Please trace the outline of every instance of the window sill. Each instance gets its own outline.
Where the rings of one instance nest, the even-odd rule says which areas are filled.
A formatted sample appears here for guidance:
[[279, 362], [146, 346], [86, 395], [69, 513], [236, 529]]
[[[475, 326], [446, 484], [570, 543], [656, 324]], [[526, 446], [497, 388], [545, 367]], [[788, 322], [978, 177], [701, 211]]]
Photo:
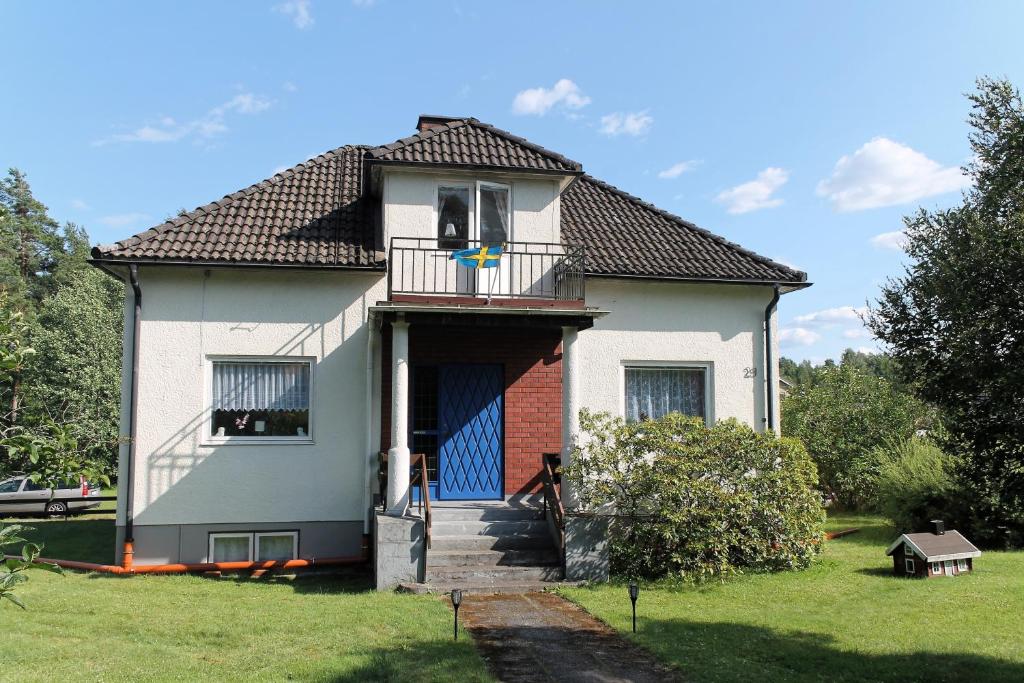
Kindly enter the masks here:
[[304, 446], [315, 445], [315, 440], [309, 437], [210, 437], [201, 441], [200, 447], [215, 447], [229, 445], [244, 445], [248, 446], [257, 445], [289, 445]]

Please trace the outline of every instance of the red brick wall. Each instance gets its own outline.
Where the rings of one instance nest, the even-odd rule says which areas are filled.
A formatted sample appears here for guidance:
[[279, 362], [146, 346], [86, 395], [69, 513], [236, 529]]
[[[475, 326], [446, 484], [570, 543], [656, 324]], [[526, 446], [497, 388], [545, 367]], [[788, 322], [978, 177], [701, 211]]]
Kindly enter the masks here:
[[[504, 486], [506, 495], [540, 491], [541, 456], [545, 452], [559, 452], [561, 443], [561, 330], [550, 330], [410, 325], [410, 364], [475, 363], [502, 364], [505, 380], [504, 407]], [[381, 444], [385, 451], [390, 445], [391, 367], [391, 345], [390, 326], [385, 325], [382, 336], [382, 425]]]

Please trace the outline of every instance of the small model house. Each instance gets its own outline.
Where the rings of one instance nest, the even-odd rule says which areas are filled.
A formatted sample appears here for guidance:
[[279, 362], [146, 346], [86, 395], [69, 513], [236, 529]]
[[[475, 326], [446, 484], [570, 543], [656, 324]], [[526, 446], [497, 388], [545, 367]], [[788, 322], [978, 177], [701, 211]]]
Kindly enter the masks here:
[[933, 528], [931, 532], [903, 534], [888, 548], [887, 555], [893, 556], [894, 572], [897, 576], [915, 576], [919, 577], [952, 576], [973, 571], [973, 558], [981, 556], [981, 551], [955, 530], [946, 531], [943, 520], [932, 520]]

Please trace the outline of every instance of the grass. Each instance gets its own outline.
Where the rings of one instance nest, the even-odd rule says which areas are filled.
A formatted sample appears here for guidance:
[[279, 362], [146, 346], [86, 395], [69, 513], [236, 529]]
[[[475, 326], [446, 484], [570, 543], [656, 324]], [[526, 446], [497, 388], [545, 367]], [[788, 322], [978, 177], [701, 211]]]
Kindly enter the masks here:
[[[367, 577], [311, 577], [291, 579], [214, 579], [188, 575], [121, 577], [68, 571], [63, 576], [32, 570], [29, 582], [18, 587], [28, 609], [24, 612], [10, 604], [0, 604], [0, 680], [206, 680], [415, 681], [487, 681], [491, 679], [468, 637], [453, 643], [451, 609], [435, 597], [374, 592]], [[108, 514], [75, 516], [68, 521], [37, 519], [16, 520], [35, 527], [29, 537], [46, 543], [46, 556], [107, 563], [113, 559], [113, 518]]]
[[883, 553], [896, 534], [878, 517], [835, 516], [829, 521], [829, 531], [856, 526], [863, 528], [861, 533], [828, 542], [821, 558], [808, 571], [738, 577], [724, 583], [695, 587], [664, 583], [642, 586], [638, 604], [638, 635], [632, 636], [628, 593], [623, 583], [563, 591], [564, 595], [679, 668], [688, 679], [704, 681], [1024, 681], [1024, 552], [987, 552], [977, 560], [975, 573], [955, 578], [911, 579], [893, 577], [891, 559]]

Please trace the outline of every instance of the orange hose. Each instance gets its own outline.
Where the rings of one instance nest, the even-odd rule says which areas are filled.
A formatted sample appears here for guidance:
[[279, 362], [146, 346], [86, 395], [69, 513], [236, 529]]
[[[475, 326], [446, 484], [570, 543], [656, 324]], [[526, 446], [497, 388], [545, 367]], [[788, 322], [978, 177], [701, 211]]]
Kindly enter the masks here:
[[[367, 558], [362, 556], [301, 559], [283, 561], [200, 563], [184, 563], [153, 565], [139, 565], [128, 567], [46, 558], [37, 558], [37, 562], [53, 564], [66, 568], [123, 575], [144, 574], [173, 574], [193, 572], [220, 571], [239, 571], [302, 568], [320, 566], [354, 565], [366, 562]], [[18, 558], [18, 556], [6, 555], [10, 558]]]

